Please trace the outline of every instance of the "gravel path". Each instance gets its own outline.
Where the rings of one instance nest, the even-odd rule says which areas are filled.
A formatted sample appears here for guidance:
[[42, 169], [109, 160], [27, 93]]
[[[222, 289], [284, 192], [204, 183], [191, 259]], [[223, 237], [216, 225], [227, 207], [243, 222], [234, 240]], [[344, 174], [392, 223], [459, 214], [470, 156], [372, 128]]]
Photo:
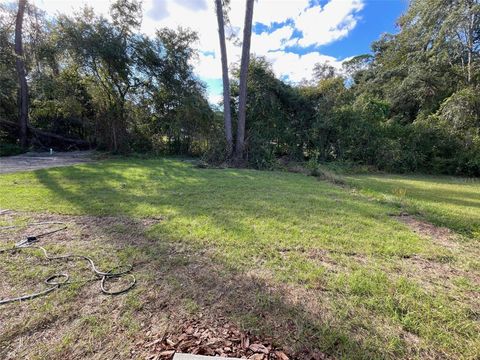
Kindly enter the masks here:
[[9, 173], [55, 167], [62, 166], [67, 166], [81, 163], [92, 162], [93, 160], [93, 151], [73, 151], [71, 152], [55, 152], [51, 155], [47, 152], [38, 153], [34, 152], [13, 156], [5, 157], [0, 157], [0, 173]]

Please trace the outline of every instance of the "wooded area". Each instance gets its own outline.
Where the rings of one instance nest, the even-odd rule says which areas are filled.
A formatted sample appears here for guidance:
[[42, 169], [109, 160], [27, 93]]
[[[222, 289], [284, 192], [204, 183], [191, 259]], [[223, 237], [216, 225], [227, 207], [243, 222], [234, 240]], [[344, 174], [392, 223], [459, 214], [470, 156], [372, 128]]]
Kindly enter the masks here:
[[[225, 112], [207, 102], [205, 85], [194, 75], [192, 62], [197, 52], [195, 33], [187, 29], [158, 29], [155, 38], [140, 33], [141, 3], [137, 1], [118, 0], [111, 5], [111, 21], [86, 8], [74, 16], [59, 15], [54, 18], [47, 16], [30, 2], [20, 1], [18, 7], [2, 5], [0, 21], [0, 108], [2, 153], [12, 153], [28, 146], [60, 149], [88, 147], [118, 152], [201, 155], [210, 162], [274, 169], [280, 157], [301, 161], [322, 162], [339, 161], [373, 166], [380, 169], [398, 172], [416, 171], [480, 176], [480, 4], [478, 0], [412, 0], [407, 12], [398, 19], [398, 33], [384, 35], [372, 45], [372, 53], [357, 56], [344, 62], [342, 72], [327, 63], [317, 65], [311, 78], [297, 84], [276, 78], [267, 59], [254, 56], [255, 48], [249, 49], [254, 1], [248, 1], [241, 63], [230, 66], [230, 79], [224, 76], [224, 99], [230, 97]], [[226, 40], [222, 26], [229, 3], [217, 0], [220, 45]], [[226, 76], [228, 63], [226, 51], [222, 45], [222, 70]]]

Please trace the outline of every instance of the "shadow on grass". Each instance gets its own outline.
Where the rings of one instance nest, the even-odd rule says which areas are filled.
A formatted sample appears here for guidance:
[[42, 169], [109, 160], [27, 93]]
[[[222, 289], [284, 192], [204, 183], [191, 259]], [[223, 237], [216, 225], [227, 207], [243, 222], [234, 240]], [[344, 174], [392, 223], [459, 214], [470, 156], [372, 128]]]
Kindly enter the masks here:
[[[128, 243], [118, 238], [109, 223], [95, 226], [94, 232], [104, 235], [104, 242], [112, 244], [116, 247], [134, 246], [141, 254], [137, 262], [138, 271], [143, 273], [145, 281], [139, 288], [143, 306], [138, 310], [144, 318], [154, 323], [156, 314], [166, 312], [173, 322], [178, 321], [176, 314], [182, 311], [180, 306], [188, 298], [199, 306], [195, 312], [205, 314], [211, 318], [226, 317], [239, 327], [266, 337], [273, 337], [278, 345], [289, 349], [299, 358], [307, 360], [316, 349], [330, 356], [362, 359], [381, 358], [390, 355], [374, 345], [366, 345], [347, 324], [342, 324], [332, 318], [333, 314], [329, 307], [330, 295], [319, 290], [315, 295], [322, 307], [313, 309], [300, 299], [302, 288], [288, 288], [254, 275], [260, 270], [253, 263], [249, 274], [233, 264], [216, 250], [212, 256], [206, 251], [203, 255], [205, 244], [194, 244], [182, 241], [181, 234], [158, 234], [144, 243]], [[295, 197], [295, 188], [285, 181], [278, 179], [273, 180], [274, 191], [285, 191], [285, 200], [275, 205], [275, 211], [269, 213], [262, 210], [269, 202], [268, 193], [247, 194], [258, 179], [253, 171], [227, 170], [223, 172], [191, 169], [188, 164], [181, 163], [165, 166], [152, 161], [148, 171], [136, 172], [135, 166], [139, 164], [120, 162], [107, 168], [96, 165], [68, 168], [57, 170], [43, 170], [34, 172], [39, 182], [64, 201], [69, 202], [82, 213], [96, 215], [117, 214], [131, 217], [128, 231], [141, 232], [139, 225], [142, 216], [161, 216], [166, 211], [193, 219], [206, 215], [220, 228], [249, 232], [251, 227], [239, 215], [243, 214], [248, 218], [257, 216], [266, 221], [274, 217], [281, 217], [288, 213], [288, 221], [299, 222], [305, 218], [304, 208], [300, 206], [291, 207]], [[348, 212], [361, 214], [365, 219], [375, 218], [379, 205], [355, 199], [349, 202]], [[230, 197], [222, 197], [212, 203], [205, 204], [204, 198], [218, 195], [219, 187], [223, 186]], [[330, 187], [327, 195], [345, 201], [342, 190]], [[229, 213], [211, 213], [223, 207], [230, 207], [238, 210], [235, 218]], [[384, 334], [376, 333], [376, 329], [369, 329], [368, 337], [377, 339], [380, 344]], [[227, 177], [236, 177], [238, 186], [231, 191]], [[406, 348], [399, 345], [392, 353], [401, 357]], [[164, 289], [154, 299], [149, 295], [153, 288]], [[262, 251], [261, 247], [254, 247], [255, 239], [251, 239], [253, 250], [247, 253], [251, 257], [253, 251]], [[333, 208], [336, 199], [325, 205], [325, 209]], [[178, 252], [178, 242], [182, 242], [183, 250]], [[140, 189], [136, 181], [144, 183]], [[242, 207], [237, 204], [241, 199]], [[122, 173], [128, 170], [128, 176]], [[313, 197], [310, 201], [319, 201]]]

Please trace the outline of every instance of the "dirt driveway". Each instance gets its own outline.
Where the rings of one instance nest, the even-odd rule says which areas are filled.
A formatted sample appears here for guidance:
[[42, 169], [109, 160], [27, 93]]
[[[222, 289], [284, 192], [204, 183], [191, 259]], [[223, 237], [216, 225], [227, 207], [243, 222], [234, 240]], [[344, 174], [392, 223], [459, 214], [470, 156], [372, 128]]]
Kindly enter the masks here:
[[39, 152], [31, 152], [19, 155], [6, 157], [0, 157], [0, 173], [8, 173], [54, 167], [62, 166], [66, 166], [93, 161], [93, 151], [73, 151], [71, 152], [55, 152], [51, 155], [47, 152], [37, 153]]

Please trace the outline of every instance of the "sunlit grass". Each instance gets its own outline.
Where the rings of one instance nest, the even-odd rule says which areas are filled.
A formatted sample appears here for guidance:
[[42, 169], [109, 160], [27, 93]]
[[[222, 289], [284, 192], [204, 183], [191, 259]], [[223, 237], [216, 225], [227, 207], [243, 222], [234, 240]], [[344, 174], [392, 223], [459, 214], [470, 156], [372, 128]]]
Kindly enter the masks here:
[[[149, 230], [149, 236], [158, 243], [138, 254], [130, 247], [118, 255], [123, 259], [134, 256], [146, 261], [162, 261], [154, 247], [163, 248], [165, 243], [184, 244], [194, 252], [206, 251], [214, 262], [222, 266], [226, 274], [261, 273], [273, 287], [287, 285], [293, 292], [303, 288], [324, 312], [322, 316], [313, 315], [317, 310], [301, 309], [310, 315], [310, 327], [298, 329], [298, 346], [308, 340], [312, 349], [317, 348], [329, 354], [349, 358], [378, 358], [428, 355], [473, 358], [480, 353], [478, 301], [471, 301], [471, 290], [476, 289], [479, 269], [478, 254], [452, 250], [416, 234], [390, 216], [414, 208], [428, 219], [455, 229], [472, 232], [480, 221], [478, 185], [452, 178], [410, 177], [370, 175], [348, 176], [347, 180], [361, 190], [338, 186], [299, 174], [230, 169], [198, 169], [191, 162], [172, 159], [147, 160], [126, 159], [0, 176], [0, 208], [64, 214], [123, 215], [136, 218], [157, 217], [164, 220]], [[423, 274], [420, 267], [413, 278], [409, 259], [427, 259], [440, 269], [452, 267], [470, 270], [461, 280], [446, 278], [442, 287], [431, 281], [442, 279], [443, 273]], [[239, 309], [231, 309], [231, 317], [268, 335], [270, 331], [261, 319]], [[277, 299], [258, 293], [256, 306], [273, 313], [279, 308], [275, 301], [289, 302], [281, 296]], [[187, 258], [171, 258], [171, 266], [186, 267], [189, 263]], [[198, 303], [185, 299], [187, 313], [201, 310]], [[172, 287], [181, 286], [173, 275], [164, 277]], [[283, 334], [286, 340], [292, 341], [292, 334]], [[135, 300], [135, 307], [141, 311], [141, 305]], [[125, 231], [121, 227], [111, 231]]]
[[385, 200], [399, 201], [408, 212], [417, 213], [430, 221], [442, 226], [446, 226], [469, 235], [480, 238], [480, 179], [470, 178], [459, 178], [448, 176], [426, 176], [412, 175], [408, 176], [398, 175], [374, 174], [376, 175], [349, 175], [345, 177], [351, 185], [356, 186], [364, 194]]

